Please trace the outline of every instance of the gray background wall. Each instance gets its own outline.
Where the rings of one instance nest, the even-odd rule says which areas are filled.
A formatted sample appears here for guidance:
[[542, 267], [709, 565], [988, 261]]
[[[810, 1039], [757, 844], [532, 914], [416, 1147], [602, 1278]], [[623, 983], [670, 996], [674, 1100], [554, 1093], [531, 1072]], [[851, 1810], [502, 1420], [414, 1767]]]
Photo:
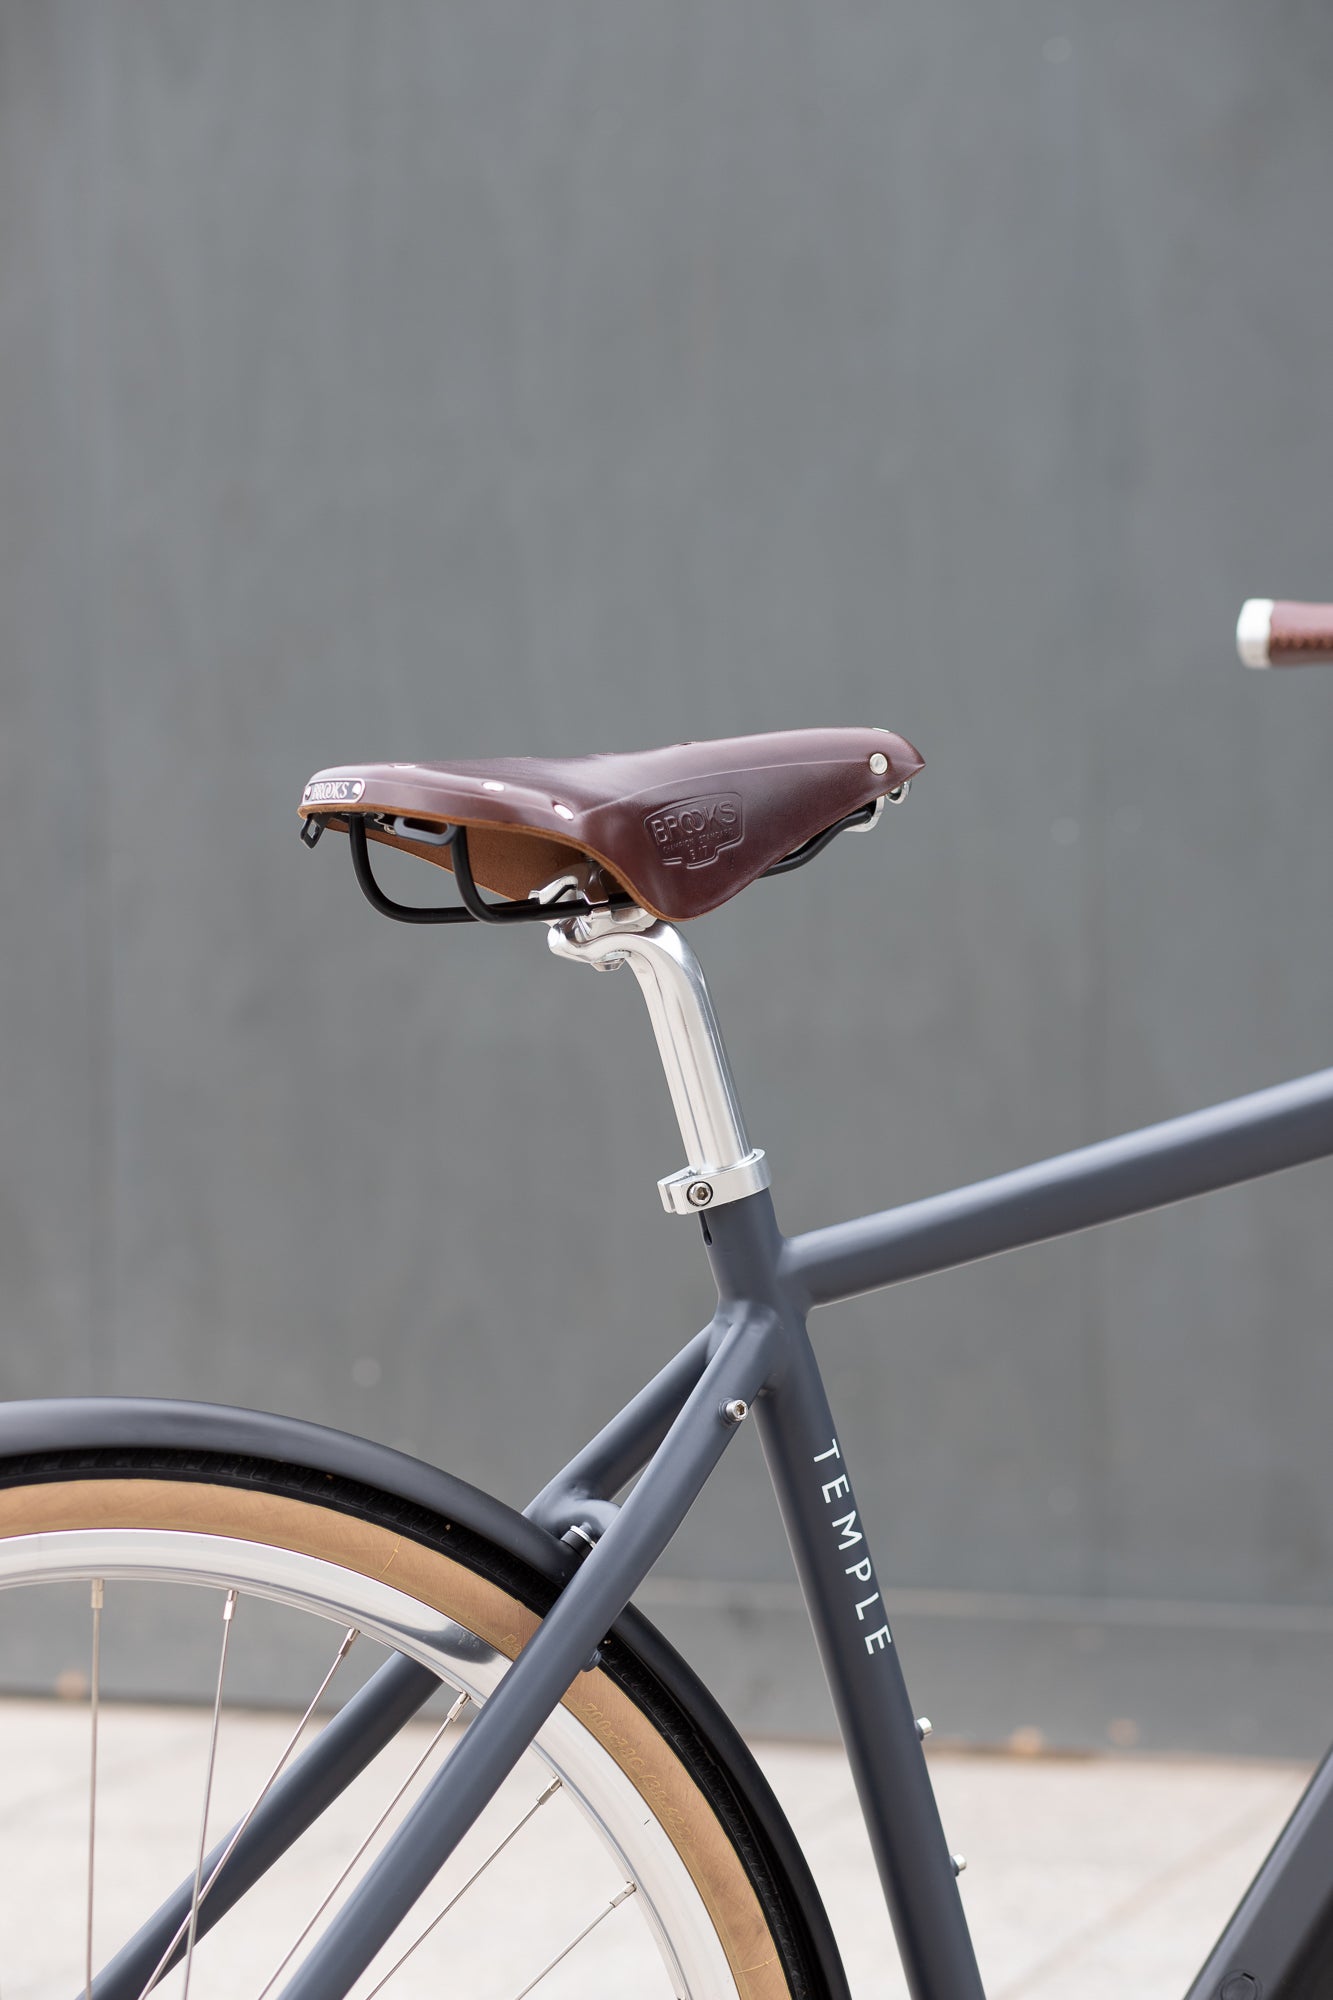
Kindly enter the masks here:
[[[0, 1391], [140, 1391], [268, 1404], [408, 1444], [516, 1503], [710, 1311], [693, 1229], [661, 1217], [653, 1184], [680, 1151], [633, 985], [559, 971], [535, 937], [398, 931], [360, 902], [339, 844], [302, 852], [294, 810], [308, 772], [344, 758], [584, 750], [826, 721], [883, 721], [919, 741], [930, 762], [908, 812], [696, 927], [751, 1117], [791, 1228], [920, 1194], [1330, 1060], [1333, 684], [1243, 675], [1229, 633], [1244, 594], [1329, 594], [1331, 18], [1319, 5], [882, 4], [735, 0], [266, 6], [5, 0], [0, 29]], [[1174, 1213], [905, 1289], [820, 1322], [832, 1395], [900, 1620], [913, 1691], [946, 1733], [1313, 1749], [1327, 1737], [1333, 1667], [1332, 1169], [1317, 1168]], [[753, 1439], [744, 1438], [644, 1596], [752, 1725], [822, 1731], [828, 1721]]]

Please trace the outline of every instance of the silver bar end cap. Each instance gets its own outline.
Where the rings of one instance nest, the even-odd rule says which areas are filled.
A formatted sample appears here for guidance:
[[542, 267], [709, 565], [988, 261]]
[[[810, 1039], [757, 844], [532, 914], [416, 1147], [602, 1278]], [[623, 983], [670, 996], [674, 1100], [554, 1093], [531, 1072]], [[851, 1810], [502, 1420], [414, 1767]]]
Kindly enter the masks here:
[[1270, 667], [1269, 649], [1274, 599], [1251, 599], [1244, 603], [1239, 616], [1236, 629], [1236, 647], [1240, 659], [1247, 667], [1258, 669]]

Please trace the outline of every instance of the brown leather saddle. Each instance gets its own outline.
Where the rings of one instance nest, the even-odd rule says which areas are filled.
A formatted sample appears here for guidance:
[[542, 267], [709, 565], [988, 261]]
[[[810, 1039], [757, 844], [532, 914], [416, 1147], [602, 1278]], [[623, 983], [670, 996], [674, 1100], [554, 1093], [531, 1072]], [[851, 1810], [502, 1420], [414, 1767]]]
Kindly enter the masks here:
[[637, 904], [666, 920], [685, 920], [711, 911], [830, 828], [899, 789], [924, 766], [910, 743], [886, 730], [825, 728], [683, 744], [644, 752], [599, 754], [560, 759], [526, 757], [445, 763], [370, 763], [319, 771], [304, 788], [301, 817], [345, 832], [357, 818], [370, 838], [452, 868], [452, 849], [439, 843], [442, 828], [465, 827], [469, 865], [476, 883], [516, 901], [590, 861]]

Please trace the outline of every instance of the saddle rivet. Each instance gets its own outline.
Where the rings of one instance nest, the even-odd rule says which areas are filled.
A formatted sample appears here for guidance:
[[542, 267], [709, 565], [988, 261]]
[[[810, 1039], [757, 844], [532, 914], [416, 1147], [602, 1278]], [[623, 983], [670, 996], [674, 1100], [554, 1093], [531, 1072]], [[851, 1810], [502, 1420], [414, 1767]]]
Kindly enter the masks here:
[[699, 1180], [692, 1183], [687, 1190], [687, 1201], [695, 1208], [705, 1208], [712, 1201], [714, 1191], [711, 1183], [705, 1180]]
[[952, 1854], [951, 1859], [954, 1875], [959, 1876], [966, 1871], [967, 1865], [966, 1857], [960, 1854]]
[[888, 760], [885, 754], [880, 752], [874, 752], [869, 759], [869, 767], [872, 773], [878, 776], [886, 773], [888, 769]]

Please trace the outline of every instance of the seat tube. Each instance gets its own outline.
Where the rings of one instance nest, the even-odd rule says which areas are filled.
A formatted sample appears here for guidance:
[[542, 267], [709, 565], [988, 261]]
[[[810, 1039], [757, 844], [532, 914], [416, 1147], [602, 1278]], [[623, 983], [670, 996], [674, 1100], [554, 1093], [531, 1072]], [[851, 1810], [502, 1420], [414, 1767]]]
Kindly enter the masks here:
[[708, 1217], [709, 1255], [722, 1292], [768, 1297], [783, 1321], [780, 1354], [770, 1385], [754, 1404], [754, 1415], [835, 1708], [913, 2000], [984, 2000], [982, 1983], [915, 1719], [847, 1463], [803, 1317], [780, 1285], [776, 1270], [782, 1241], [767, 1192]]
[[844, 1739], [913, 2000], [985, 2000], [919, 1736], [843, 1454], [803, 1315], [779, 1275], [783, 1241], [774, 1214], [765, 1155], [750, 1146], [721, 1036], [698, 961], [678, 931], [641, 911], [602, 911], [553, 922], [548, 942], [556, 955], [599, 968], [631, 966], [647, 1003], [690, 1165], [659, 1183], [664, 1206], [679, 1214], [698, 1212], [721, 1302], [770, 1309], [777, 1323], [778, 1360], [755, 1404], [755, 1417]]

